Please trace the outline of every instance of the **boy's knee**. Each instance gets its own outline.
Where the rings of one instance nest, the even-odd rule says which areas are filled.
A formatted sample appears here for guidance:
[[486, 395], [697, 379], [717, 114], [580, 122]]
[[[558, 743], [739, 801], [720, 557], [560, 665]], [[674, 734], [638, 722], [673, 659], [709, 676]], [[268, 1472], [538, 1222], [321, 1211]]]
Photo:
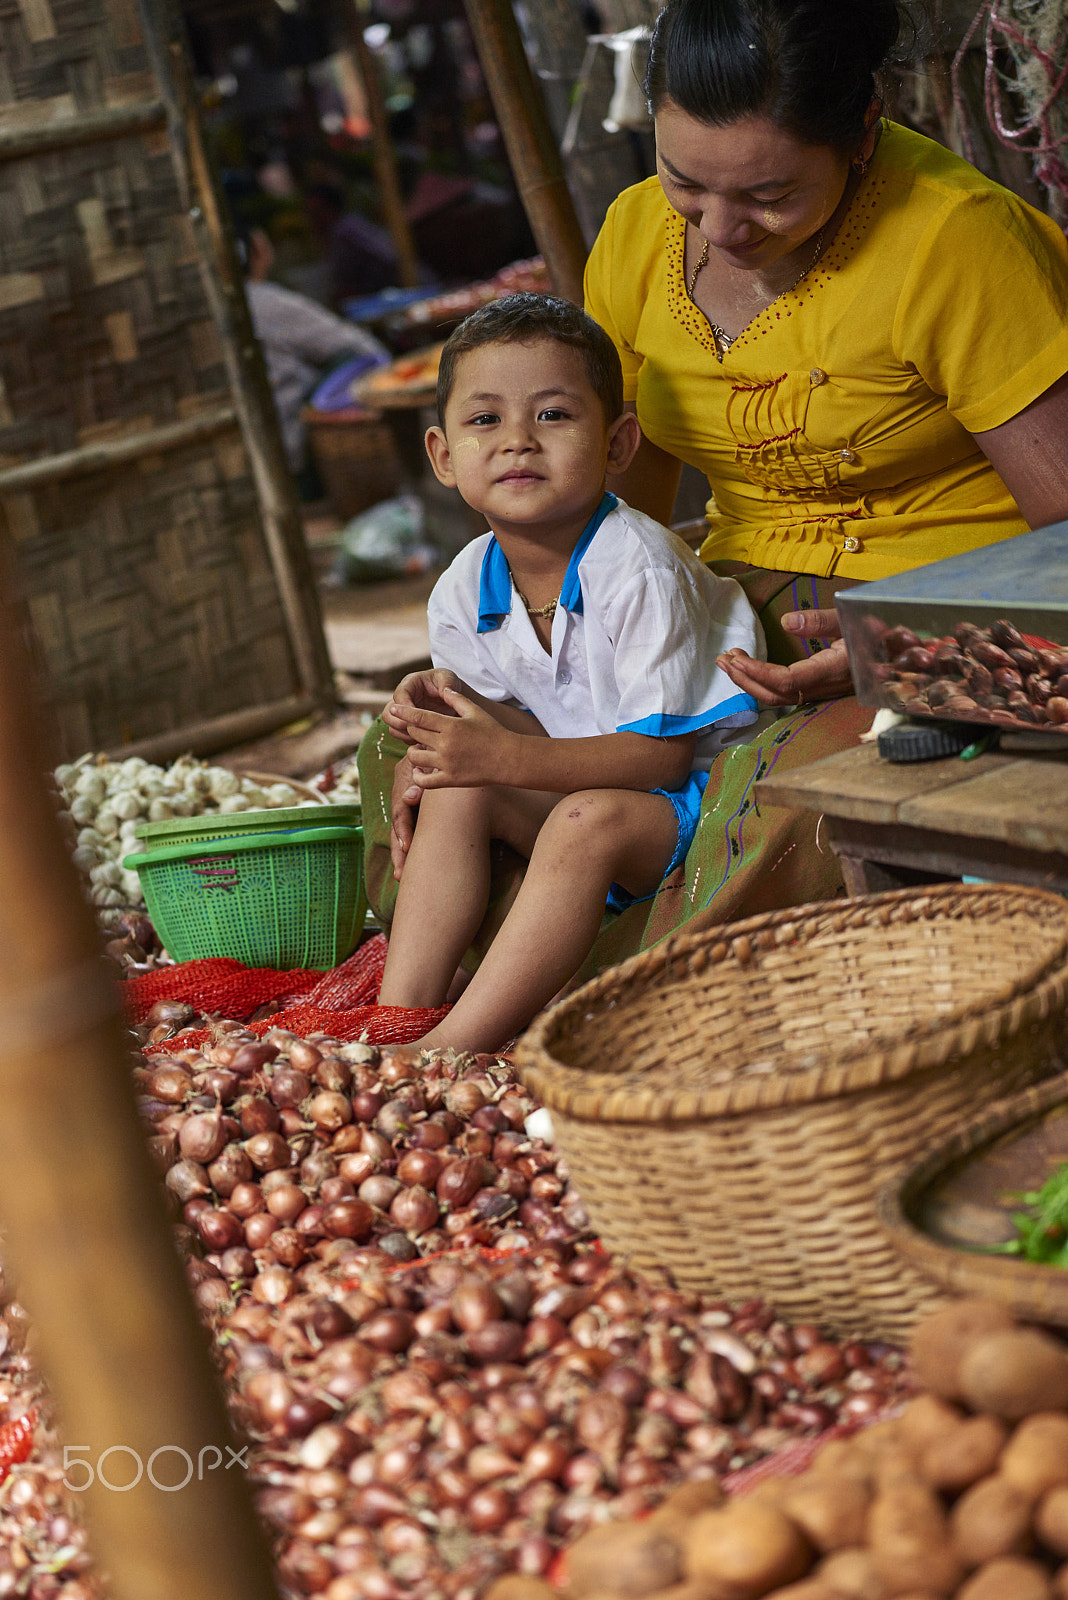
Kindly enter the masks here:
[[611, 839], [614, 824], [618, 823], [622, 814], [623, 798], [610, 790], [575, 791], [565, 796], [552, 811], [547, 823], [554, 838], [561, 842], [572, 841], [581, 842], [585, 848]]

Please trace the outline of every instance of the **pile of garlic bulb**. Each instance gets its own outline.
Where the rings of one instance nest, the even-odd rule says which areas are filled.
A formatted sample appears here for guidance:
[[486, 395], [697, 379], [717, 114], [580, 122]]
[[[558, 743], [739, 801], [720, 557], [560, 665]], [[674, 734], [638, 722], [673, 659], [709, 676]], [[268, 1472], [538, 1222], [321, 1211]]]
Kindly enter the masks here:
[[[89, 897], [103, 926], [111, 926], [124, 911], [145, 906], [138, 873], [122, 866], [123, 858], [146, 849], [135, 833], [142, 824], [184, 817], [318, 804], [306, 796], [306, 785], [296, 788], [283, 781], [265, 786], [218, 766], [183, 755], [166, 769], [135, 756], [119, 762], [89, 753], [71, 764], [58, 767], [54, 775], [61, 811], [72, 842], [74, 862], [86, 878]], [[346, 773], [323, 798], [329, 803], [359, 803], [354, 762], [351, 777]]]
[[[359, 778], [356, 757], [352, 756], [344, 763], [330, 770], [332, 782], [330, 787], [322, 791], [326, 800], [333, 804], [361, 804]], [[320, 773], [318, 777], [308, 780], [312, 787], [320, 789], [320, 780], [326, 776]]]

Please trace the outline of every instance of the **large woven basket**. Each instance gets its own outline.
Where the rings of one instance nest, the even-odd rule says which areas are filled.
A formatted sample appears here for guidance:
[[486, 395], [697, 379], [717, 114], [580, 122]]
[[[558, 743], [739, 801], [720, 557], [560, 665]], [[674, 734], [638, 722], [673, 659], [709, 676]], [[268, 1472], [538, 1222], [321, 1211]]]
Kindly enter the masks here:
[[784, 1314], [870, 1337], [901, 1339], [942, 1292], [894, 1251], [874, 1215], [874, 1196], [886, 1180], [979, 1114], [987, 1104], [1054, 1072], [1068, 987], [1068, 902], [1041, 890], [950, 884], [791, 909], [669, 940], [592, 980], [541, 1017], [520, 1041], [516, 1056], [524, 1081], [549, 1109], [560, 1145], [601, 1240], [640, 1270], [667, 1273], [678, 1285], [738, 1300], [762, 1295]]
[[402, 477], [402, 468], [393, 434], [380, 413], [351, 408], [333, 412], [319, 411], [306, 406], [302, 413], [309, 443], [331, 506], [339, 517], [348, 519], [399, 493]]

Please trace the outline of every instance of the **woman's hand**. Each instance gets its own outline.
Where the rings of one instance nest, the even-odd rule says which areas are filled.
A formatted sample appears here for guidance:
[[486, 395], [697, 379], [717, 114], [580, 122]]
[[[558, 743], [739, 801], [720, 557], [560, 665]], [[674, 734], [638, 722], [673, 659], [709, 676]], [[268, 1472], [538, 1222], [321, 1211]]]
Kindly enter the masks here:
[[754, 660], [739, 648], [718, 657], [718, 664], [737, 686], [764, 706], [796, 706], [810, 702], [836, 698], [853, 693], [853, 684], [837, 614], [833, 609], [785, 613], [780, 624], [784, 630], [802, 637], [831, 641], [823, 649], [788, 666]]
[[442, 668], [409, 673], [395, 689], [392, 699], [381, 715], [394, 734], [409, 744], [414, 742], [408, 732], [407, 713], [414, 708], [434, 711], [447, 715], [454, 715], [443, 696], [445, 690], [463, 693], [467, 692], [465, 684], [450, 670]]

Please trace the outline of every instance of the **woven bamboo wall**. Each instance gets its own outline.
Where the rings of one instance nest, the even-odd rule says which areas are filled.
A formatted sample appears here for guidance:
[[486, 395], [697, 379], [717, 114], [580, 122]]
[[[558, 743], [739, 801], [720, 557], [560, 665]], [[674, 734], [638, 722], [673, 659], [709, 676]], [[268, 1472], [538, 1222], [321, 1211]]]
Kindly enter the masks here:
[[[48, 684], [62, 757], [148, 738], [306, 692], [293, 651], [293, 623], [279, 590], [278, 562], [264, 534], [257, 480], [235, 412], [232, 361], [228, 370], [193, 220], [200, 216], [185, 201], [135, 0], [0, 0], [0, 523], [11, 543]], [[85, 452], [104, 446], [95, 471]]]

